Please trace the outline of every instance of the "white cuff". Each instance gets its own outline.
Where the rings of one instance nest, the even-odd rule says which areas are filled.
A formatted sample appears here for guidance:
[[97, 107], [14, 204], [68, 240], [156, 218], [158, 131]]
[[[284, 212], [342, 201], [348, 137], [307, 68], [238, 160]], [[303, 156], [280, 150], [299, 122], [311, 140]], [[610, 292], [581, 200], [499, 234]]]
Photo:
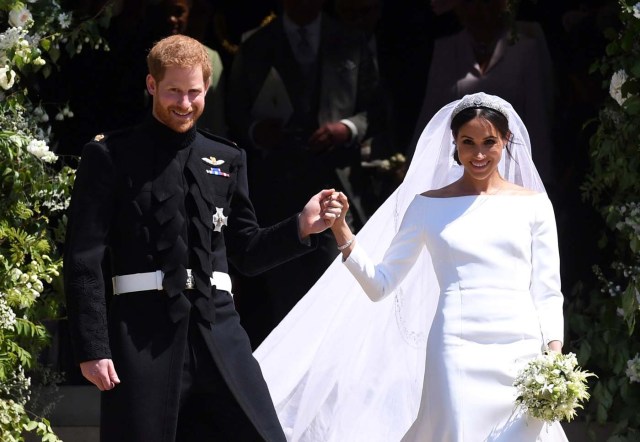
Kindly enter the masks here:
[[353, 142], [357, 137], [358, 135], [358, 131], [357, 127], [351, 120], [347, 119], [343, 119], [339, 122], [344, 124], [349, 128], [351, 135], [349, 142]]

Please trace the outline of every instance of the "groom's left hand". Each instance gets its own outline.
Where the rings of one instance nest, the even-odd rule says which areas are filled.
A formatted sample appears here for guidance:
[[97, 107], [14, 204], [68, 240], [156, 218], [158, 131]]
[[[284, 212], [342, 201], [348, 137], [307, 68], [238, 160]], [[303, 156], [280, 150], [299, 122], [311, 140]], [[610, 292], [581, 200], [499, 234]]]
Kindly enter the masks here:
[[338, 193], [333, 189], [325, 189], [312, 197], [305, 206], [300, 214], [298, 226], [301, 239], [307, 238], [311, 234], [319, 233], [332, 226], [336, 219], [339, 217], [342, 210], [342, 204], [336, 200]]

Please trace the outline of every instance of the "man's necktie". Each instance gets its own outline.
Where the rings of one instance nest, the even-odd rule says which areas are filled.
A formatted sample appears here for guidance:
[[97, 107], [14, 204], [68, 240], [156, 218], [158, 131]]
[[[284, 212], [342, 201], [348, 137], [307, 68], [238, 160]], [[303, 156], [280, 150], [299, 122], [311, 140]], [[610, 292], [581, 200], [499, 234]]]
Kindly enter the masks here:
[[299, 63], [303, 65], [307, 65], [313, 63], [315, 59], [315, 55], [309, 41], [308, 31], [307, 31], [306, 27], [299, 27], [298, 30], [299, 39], [297, 47], [297, 56]]

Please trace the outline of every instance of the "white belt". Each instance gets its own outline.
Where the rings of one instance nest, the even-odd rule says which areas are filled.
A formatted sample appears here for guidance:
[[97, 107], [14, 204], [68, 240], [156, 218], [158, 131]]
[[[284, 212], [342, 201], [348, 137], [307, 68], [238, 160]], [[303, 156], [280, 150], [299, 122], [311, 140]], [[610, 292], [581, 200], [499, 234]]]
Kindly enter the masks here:
[[[112, 278], [113, 284], [113, 290], [115, 295], [133, 292], [153, 290], [163, 290], [162, 281], [165, 274], [161, 271], [140, 273], [116, 276]], [[212, 285], [218, 289], [232, 293], [232, 285], [230, 277], [227, 273], [214, 271], [210, 280]], [[194, 288], [191, 270], [187, 268], [188, 277], [185, 285], [185, 289], [190, 289]]]

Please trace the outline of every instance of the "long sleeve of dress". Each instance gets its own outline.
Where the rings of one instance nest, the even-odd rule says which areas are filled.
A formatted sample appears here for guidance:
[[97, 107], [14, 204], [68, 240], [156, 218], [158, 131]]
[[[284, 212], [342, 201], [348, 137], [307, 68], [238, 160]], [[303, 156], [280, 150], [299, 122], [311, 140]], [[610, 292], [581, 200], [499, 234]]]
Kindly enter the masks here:
[[550, 201], [546, 198], [541, 203], [532, 230], [532, 269], [530, 290], [538, 313], [543, 337], [545, 343], [555, 340], [563, 341], [564, 320], [563, 315], [563, 296], [560, 289], [561, 287], [559, 270], [560, 266], [557, 233], [553, 208]]
[[345, 261], [346, 266], [362, 287], [369, 298], [374, 301], [380, 301], [390, 294], [402, 281], [416, 261], [418, 256], [425, 246], [422, 224], [418, 221], [423, 214], [422, 206], [412, 203], [407, 210], [400, 227], [384, 256], [383, 260], [377, 265], [372, 262], [363, 248], [357, 243], [349, 256]]

